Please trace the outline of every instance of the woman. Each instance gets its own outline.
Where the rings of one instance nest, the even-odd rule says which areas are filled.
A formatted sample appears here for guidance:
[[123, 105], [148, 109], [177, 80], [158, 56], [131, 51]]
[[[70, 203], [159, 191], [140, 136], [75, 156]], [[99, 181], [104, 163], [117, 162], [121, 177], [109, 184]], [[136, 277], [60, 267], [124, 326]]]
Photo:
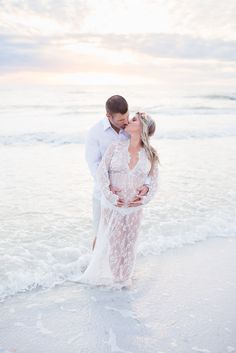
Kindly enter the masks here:
[[[107, 149], [97, 170], [97, 179], [102, 191], [101, 208], [101, 217], [97, 237], [96, 245], [90, 262], [86, 270], [79, 278], [79, 282], [84, 283], [98, 285], [109, 285], [120, 288], [132, 284], [132, 276], [134, 268], [137, 248], [137, 239], [142, 217], [143, 205], [150, 201], [153, 197], [157, 189], [158, 169], [159, 159], [156, 150], [149, 144], [149, 138], [155, 133], [155, 123], [149, 115], [145, 113], [136, 113], [124, 130], [131, 136], [129, 140], [116, 142], [112, 143]], [[150, 178], [149, 192], [140, 199], [133, 201], [137, 193], [138, 188], [142, 186], [147, 176], [151, 177]], [[117, 190], [115, 195], [111, 190], [112, 188]]]

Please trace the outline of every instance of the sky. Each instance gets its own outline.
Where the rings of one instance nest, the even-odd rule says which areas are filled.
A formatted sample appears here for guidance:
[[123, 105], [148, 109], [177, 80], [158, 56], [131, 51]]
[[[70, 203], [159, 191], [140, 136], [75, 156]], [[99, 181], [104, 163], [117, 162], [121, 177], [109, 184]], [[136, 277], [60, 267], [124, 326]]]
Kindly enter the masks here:
[[198, 85], [206, 84], [227, 85], [235, 85], [236, 81], [236, 0], [147, 0], [143, 1], [133, 0], [56, 0], [24, 0], [20, 1], [0, 0], [0, 83], [5, 84], [11, 83], [84, 84], [161, 84], [185, 85], [190, 83]]

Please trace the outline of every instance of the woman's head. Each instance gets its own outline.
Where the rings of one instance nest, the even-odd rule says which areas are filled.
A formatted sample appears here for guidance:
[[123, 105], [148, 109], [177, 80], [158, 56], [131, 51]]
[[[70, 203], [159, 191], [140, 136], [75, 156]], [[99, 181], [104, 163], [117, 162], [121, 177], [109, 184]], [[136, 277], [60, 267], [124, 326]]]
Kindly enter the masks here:
[[141, 112], [137, 112], [134, 117], [130, 120], [128, 125], [126, 126], [125, 131], [131, 135], [134, 134], [140, 134], [142, 140], [145, 139], [149, 138], [151, 136], [155, 133], [156, 126], [155, 122], [151, 117], [151, 116], [144, 112], [140, 113]]
[[140, 136], [142, 146], [143, 146], [151, 163], [152, 167], [151, 170], [153, 167], [155, 162], [159, 162], [159, 158], [157, 152], [150, 144], [150, 137], [155, 134], [156, 126], [155, 122], [151, 117], [151, 116], [144, 112], [137, 112], [134, 117], [130, 120], [128, 125], [125, 127], [125, 131], [131, 135], [131, 137], [137, 135], [135, 136]]

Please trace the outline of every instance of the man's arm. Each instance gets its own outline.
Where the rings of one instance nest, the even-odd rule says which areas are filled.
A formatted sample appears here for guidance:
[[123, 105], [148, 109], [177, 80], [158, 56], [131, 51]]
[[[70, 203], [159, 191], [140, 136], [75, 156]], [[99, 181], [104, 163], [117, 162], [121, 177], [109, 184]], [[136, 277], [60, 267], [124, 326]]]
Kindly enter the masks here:
[[90, 130], [87, 135], [87, 136], [85, 144], [85, 156], [90, 172], [94, 179], [96, 178], [96, 172], [99, 164], [102, 158], [102, 157], [101, 153], [99, 149], [99, 145], [98, 141], [95, 136], [94, 132], [91, 130]]

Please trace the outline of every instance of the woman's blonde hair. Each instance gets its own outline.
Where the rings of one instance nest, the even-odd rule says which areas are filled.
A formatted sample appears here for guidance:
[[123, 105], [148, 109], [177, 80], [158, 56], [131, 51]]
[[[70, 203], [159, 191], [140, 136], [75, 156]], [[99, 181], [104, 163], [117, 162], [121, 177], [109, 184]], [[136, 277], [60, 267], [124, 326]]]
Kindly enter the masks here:
[[155, 148], [153, 148], [150, 144], [150, 137], [155, 133], [156, 127], [155, 121], [151, 118], [151, 116], [144, 112], [137, 112], [136, 114], [140, 119], [142, 123], [142, 129], [141, 138], [143, 146], [151, 163], [151, 167], [150, 174], [155, 164], [156, 163], [160, 163], [160, 160], [157, 152]]

